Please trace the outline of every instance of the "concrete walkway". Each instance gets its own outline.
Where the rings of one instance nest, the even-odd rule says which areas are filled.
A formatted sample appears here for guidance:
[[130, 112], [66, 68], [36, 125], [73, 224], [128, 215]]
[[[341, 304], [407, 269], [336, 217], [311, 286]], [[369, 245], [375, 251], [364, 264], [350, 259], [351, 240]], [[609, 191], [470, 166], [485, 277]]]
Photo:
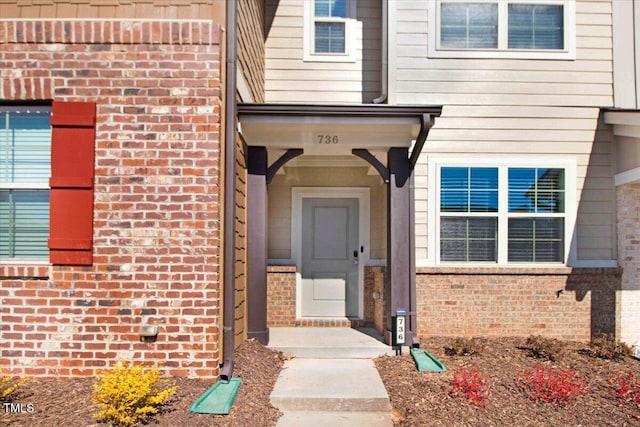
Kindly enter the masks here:
[[270, 347], [293, 357], [286, 362], [271, 395], [272, 404], [285, 414], [278, 422], [277, 427], [308, 426], [323, 426], [338, 427], [347, 426], [388, 427], [393, 425], [390, 415], [391, 407], [388, 395], [373, 363], [373, 359], [383, 354], [393, 354], [391, 348], [376, 339], [370, 330], [361, 331], [348, 328], [270, 328]]

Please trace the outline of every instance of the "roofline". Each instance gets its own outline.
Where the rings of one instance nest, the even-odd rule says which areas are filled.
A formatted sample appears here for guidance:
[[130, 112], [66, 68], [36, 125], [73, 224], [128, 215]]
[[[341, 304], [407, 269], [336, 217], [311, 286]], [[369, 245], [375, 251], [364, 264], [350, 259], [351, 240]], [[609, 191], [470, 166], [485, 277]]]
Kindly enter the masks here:
[[245, 115], [282, 116], [324, 116], [329, 117], [334, 116], [349, 117], [421, 117], [425, 114], [429, 114], [433, 116], [440, 116], [442, 110], [442, 106], [432, 106], [428, 105], [418, 106], [393, 106], [386, 104], [356, 104], [352, 105], [308, 104], [254, 103], [238, 103], [238, 115]]

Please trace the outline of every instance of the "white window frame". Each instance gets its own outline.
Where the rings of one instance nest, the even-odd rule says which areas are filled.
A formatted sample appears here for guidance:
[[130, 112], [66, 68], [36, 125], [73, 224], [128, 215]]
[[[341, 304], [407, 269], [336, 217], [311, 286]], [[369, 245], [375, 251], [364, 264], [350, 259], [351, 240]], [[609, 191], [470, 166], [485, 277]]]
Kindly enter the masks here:
[[[433, 58], [454, 58], [537, 59], [570, 60], [576, 60], [576, 33], [575, 0], [428, 0], [428, 57]], [[498, 3], [498, 49], [456, 49], [440, 47], [440, 10], [442, 2], [455, 3]], [[563, 6], [564, 16], [564, 49], [553, 50], [549, 49], [542, 50], [536, 49], [508, 49], [508, 4], [525, 4], [558, 5]]]
[[[30, 182], [4, 182], [0, 181], [0, 190], [46, 190], [50, 191], [50, 185], [48, 181]], [[0, 265], [4, 264], [15, 265], [13, 264], [28, 265], [46, 265], [50, 263], [47, 255], [43, 257], [23, 258], [17, 257], [2, 259], [0, 259]], [[4, 105], [0, 107], [0, 114], [9, 111], [30, 111], [28, 110], [41, 111], [50, 113], [51, 107], [47, 105], [37, 105], [31, 106], [27, 105], [21, 106], [8, 106]]]
[[[356, 62], [355, 47], [356, 47], [355, 38], [355, 30], [356, 4], [357, 0], [346, 0], [346, 6], [347, 18], [341, 18], [315, 17], [315, 0], [304, 0], [304, 35], [303, 60], [313, 62]], [[315, 22], [343, 22], [345, 25], [345, 53], [315, 53]]]
[[[431, 157], [428, 163], [428, 219], [429, 227], [428, 250], [428, 265], [464, 266], [487, 266], [536, 267], [543, 266], [556, 267], [564, 265], [571, 265], [575, 263], [577, 246], [575, 236], [575, 228], [577, 209], [576, 171], [577, 167], [575, 158], [556, 158], [552, 159], [540, 157], [481, 157], [471, 160], [467, 158], [453, 156]], [[498, 253], [496, 262], [470, 262], [440, 261], [440, 171], [442, 167], [493, 167], [498, 168], [498, 204], [499, 208], [497, 213], [475, 213], [471, 216], [489, 216], [498, 218], [498, 236], [497, 247]], [[565, 172], [565, 214], [530, 214], [508, 213], [508, 169], [517, 167], [538, 168], [562, 168]], [[564, 217], [564, 259], [562, 263], [508, 262], [508, 219], [514, 217]], [[467, 216], [467, 214], [461, 213], [456, 216]]]

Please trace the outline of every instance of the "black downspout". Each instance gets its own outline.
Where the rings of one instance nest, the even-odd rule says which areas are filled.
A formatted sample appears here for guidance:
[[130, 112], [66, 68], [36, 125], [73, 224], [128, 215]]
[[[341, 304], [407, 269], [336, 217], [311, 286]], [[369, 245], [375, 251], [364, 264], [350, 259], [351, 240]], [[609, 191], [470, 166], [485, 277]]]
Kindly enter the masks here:
[[225, 177], [224, 210], [224, 258], [223, 262], [224, 270], [223, 284], [224, 288], [223, 337], [224, 342], [223, 365], [220, 375], [221, 382], [229, 382], [232, 376], [234, 360], [235, 282], [235, 233], [234, 229], [235, 207], [235, 176], [236, 122], [237, 111], [236, 94], [236, 22], [237, 8], [236, 1], [228, 1], [226, 5], [226, 54], [225, 117], [225, 161], [224, 171]]

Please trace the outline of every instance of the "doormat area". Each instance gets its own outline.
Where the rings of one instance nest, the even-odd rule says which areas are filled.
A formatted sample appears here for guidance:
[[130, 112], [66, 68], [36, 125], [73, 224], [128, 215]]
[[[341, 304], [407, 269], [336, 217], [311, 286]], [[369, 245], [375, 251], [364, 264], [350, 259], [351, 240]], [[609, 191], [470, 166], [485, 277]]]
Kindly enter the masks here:
[[216, 383], [204, 393], [191, 405], [190, 412], [196, 413], [213, 414], [228, 414], [232, 406], [241, 383], [241, 378], [231, 378], [227, 384], [219, 381]]

